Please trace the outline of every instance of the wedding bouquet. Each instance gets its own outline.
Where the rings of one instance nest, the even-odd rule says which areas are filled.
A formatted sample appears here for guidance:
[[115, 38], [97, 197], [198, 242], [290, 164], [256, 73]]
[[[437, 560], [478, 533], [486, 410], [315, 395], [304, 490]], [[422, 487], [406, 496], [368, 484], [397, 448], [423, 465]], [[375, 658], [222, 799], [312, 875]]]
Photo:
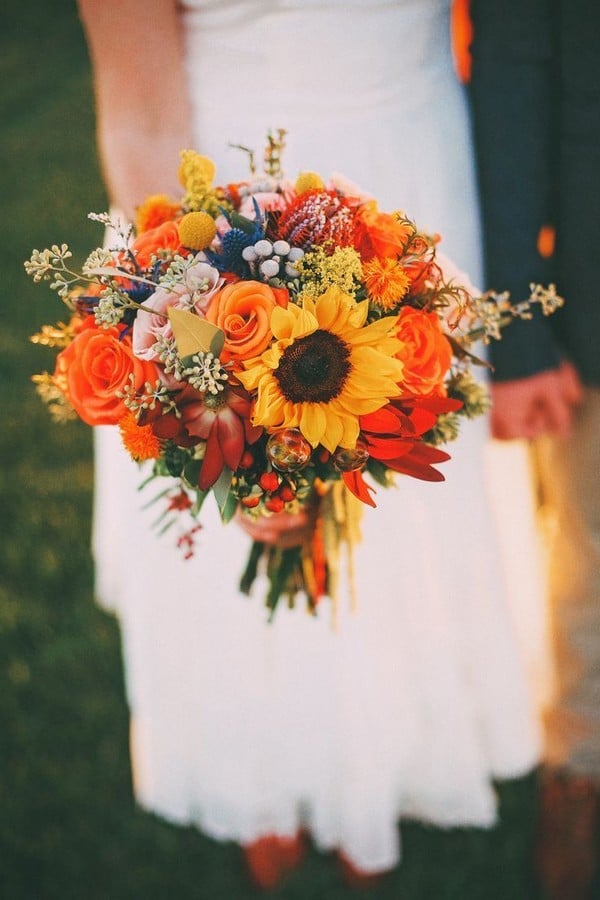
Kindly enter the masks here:
[[177, 201], [163, 195], [148, 197], [138, 209], [135, 227], [123, 227], [105, 214], [90, 217], [112, 230], [113, 245], [93, 250], [79, 271], [72, 268], [67, 244], [35, 252], [25, 266], [35, 281], [49, 280], [69, 309], [68, 322], [44, 327], [32, 340], [59, 349], [54, 372], [33, 377], [57, 419], [76, 415], [90, 425], [116, 425], [133, 460], [151, 466], [147, 480], [170, 475], [174, 486], [160, 496], [167, 502], [161, 525], [165, 530], [181, 515], [192, 516], [190, 527], [178, 538], [187, 556], [192, 554], [202, 503], [212, 491], [225, 523], [238, 512], [257, 517], [309, 508], [314, 522], [312, 537], [303, 546], [284, 550], [255, 542], [241, 584], [248, 590], [264, 557], [271, 582], [267, 602], [273, 611], [280, 596], [304, 592], [312, 609], [322, 595], [335, 595], [338, 547], [359, 540], [358, 510], [362, 503], [374, 506], [372, 482], [388, 487], [395, 472], [430, 481], [444, 480], [435, 466], [450, 457], [438, 446], [456, 437], [461, 420], [483, 413], [487, 404], [485, 389], [472, 376], [472, 342], [499, 336], [499, 328], [514, 316], [529, 317], [533, 301], [549, 313], [561, 302], [552, 289], [534, 288], [528, 301], [512, 306], [505, 295], [475, 295], [440, 262], [436, 237], [423, 233], [404, 211], [383, 212], [375, 201], [338, 175], [327, 182], [318, 173], [302, 172], [294, 183], [283, 177], [280, 164], [283, 135], [269, 136], [263, 173], [256, 173], [252, 157], [248, 180], [216, 186], [214, 163], [193, 151], [182, 151], [179, 175], [184, 195]]

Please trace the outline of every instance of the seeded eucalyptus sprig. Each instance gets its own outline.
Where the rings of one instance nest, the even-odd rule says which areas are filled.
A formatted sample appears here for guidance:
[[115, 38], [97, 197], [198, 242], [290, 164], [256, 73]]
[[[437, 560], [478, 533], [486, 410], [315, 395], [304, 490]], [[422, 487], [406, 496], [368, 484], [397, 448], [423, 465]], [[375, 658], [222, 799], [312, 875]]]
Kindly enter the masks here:
[[40, 251], [36, 249], [32, 252], [31, 258], [24, 263], [26, 273], [32, 277], [35, 283], [43, 281], [50, 281], [50, 288], [57, 291], [62, 298], [66, 299], [73, 285], [81, 280], [81, 273], [72, 270], [66, 265], [66, 261], [72, 257], [72, 253], [69, 249], [67, 244], [63, 243], [59, 246], [55, 244], [51, 248]]

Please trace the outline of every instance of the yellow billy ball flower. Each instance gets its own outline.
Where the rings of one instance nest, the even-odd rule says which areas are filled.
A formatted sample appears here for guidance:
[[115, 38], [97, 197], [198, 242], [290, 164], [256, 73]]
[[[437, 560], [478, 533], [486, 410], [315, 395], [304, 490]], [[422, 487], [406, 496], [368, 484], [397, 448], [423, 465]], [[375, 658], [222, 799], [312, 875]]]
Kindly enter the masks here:
[[295, 184], [295, 189], [297, 194], [300, 195], [313, 190], [322, 190], [326, 187], [321, 176], [314, 172], [302, 172], [298, 177]]
[[195, 211], [187, 214], [179, 221], [178, 226], [180, 240], [181, 244], [187, 248], [199, 251], [207, 248], [216, 236], [217, 230], [214, 219], [207, 213], [202, 211]]

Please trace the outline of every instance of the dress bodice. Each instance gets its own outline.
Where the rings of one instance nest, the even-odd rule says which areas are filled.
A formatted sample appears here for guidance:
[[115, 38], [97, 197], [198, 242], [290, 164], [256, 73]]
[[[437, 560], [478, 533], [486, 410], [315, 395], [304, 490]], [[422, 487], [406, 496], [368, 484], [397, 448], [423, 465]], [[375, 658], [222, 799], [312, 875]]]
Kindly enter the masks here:
[[[234, 181], [246, 175], [245, 160], [230, 144], [247, 146], [261, 154], [268, 129], [285, 128], [288, 134], [283, 167], [292, 178], [301, 169], [315, 169], [325, 177], [337, 170], [378, 198], [385, 207], [406, 209], [425, 226], [448, 235], [464, 230], [456, 218], [457, 204], [442, 204], [443, 198], [460, 197], [460, 210], [473, 202], [470, 171], [462, 164], [467, 123], [462, 90], [454, 75], [450, 41], [449, 0], [224, 0], [184, 0], [182, 18], [196, 146], [217, 161], [219, 180]], [[477, 263], [450, 241], [443, 246], [464, 269], [480, 277]]]

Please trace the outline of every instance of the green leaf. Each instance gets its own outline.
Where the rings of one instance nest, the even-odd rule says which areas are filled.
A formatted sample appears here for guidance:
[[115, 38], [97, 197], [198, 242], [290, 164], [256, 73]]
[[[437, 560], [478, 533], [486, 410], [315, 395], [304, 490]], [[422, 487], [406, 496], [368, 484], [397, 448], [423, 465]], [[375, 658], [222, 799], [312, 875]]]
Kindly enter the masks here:
[[212, 489], [214, 493], [220, 513], [223, 519], [228, 504], [228, 501], [231, 490], [231, 486], [233, 475], [232, 470], [225, 466]]
[[196, 489], [196, 498], [194, 503], [191, 509], [192, 516], [197, 517], [199, 514], [206, 498], [210, 492], [209, 490], [202, 490]]
[[202, 460], [192, 459], [185, 466], [183, 470], [182, 477], [191, 489], [198, 490], [198, 480], [202, 464]]
[[371, 457], [370, 457], [366, 465], [367, 470], [376, 482], [386, 488], [390, 486], [388, 467], [382, 462]]
[[238, 500], [232, 489], [228, 495], [225, 505], [221, 511], [221, 515], [223, 523], [226, 524], [234, 517], [238, 507]]
[[270, 612], [268, 619], [269, 624], [273, 621], [280, 598], [288, 583], [292, 579], [296, 571], [302, 572], [302, 560], [301, 547], [284, 548], [274, 548], [270, 558], [267, 572], [270, 584], [266, 599], [266, 605]]
[[245, 568], [240, 580], [239, 585], [240, 592], [249, 596], [253, 584], [257, 576], [259, 562], [262, 558], [265, 552], [265, 544], [261, 542], [253, 541]]
[[172, 328], [179, 356], [183, 360], [198, 352], [211, 352], [218, 357], [224, 345], [225, 336], [222, 330], [208, 321], [189, 311], [170, 306], [168, 315]]
[[256, 230], [256, 222], [255, 222], [240, 214], [234, 211], [229, 214], [230, 223], [233, 228], [237, 228], [250, 235]]

